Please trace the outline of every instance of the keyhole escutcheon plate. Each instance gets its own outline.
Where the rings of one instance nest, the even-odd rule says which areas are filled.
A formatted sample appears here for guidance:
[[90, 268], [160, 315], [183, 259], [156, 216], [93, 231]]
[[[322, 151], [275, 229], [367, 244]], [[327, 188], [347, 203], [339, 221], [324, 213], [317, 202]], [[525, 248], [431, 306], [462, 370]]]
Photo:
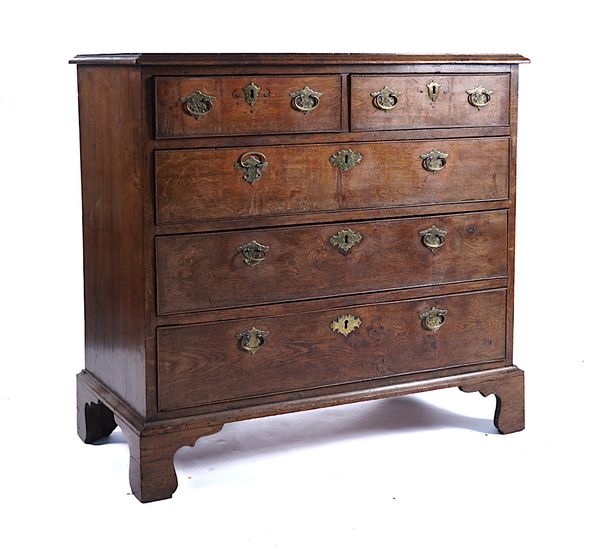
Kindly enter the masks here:
[[347, 171], [361, 162], [363, 157], [361, 153], [350, 150], [340, 150], [335, 154], [330, 156], [330, 161], [332, 165], [342, 170], [343, 171]]
[[334, 331], [332, 332], [337, 332], [345, 337], [361, 326], [362, 321], [359, 317], [355, 317], [351, 315], [347, 315], [338, 317], [338, 319], [330, 323], [330, 328]]
[[437, 82], [432, 80], [426, 87], [427, 87], [428, 96], [431, 101], [434, 102], [436, 101], [438, 97], [441, 90], [441, 85]]
[[259, 95], [260, 87], [255, 84], [254, 82], [250, 82], [248, 85], [243, 88], [245, 99], [248, 105], [251, 107], [258, 101]]
[[343, 255], [347, 255], [352, 247], [360, 243], [363, 237], [359, 232], [356, 232], [351, 229], [344, 229], [339, 231], [335, 234], [330, 237], [330, 243], [340, 251]]

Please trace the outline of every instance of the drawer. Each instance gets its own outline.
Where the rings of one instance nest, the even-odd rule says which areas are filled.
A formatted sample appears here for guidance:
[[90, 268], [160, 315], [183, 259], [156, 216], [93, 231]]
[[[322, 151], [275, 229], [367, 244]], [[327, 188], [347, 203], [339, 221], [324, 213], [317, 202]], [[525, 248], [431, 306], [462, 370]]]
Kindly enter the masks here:
[[456, 282], [507, 276], [507, 211], [503, 211], [376, 221], [363, 223], [325, 224], [296, 227], [160, 237], [156, 238], [158, 314], [167, 314], [343, 295], [379, 290]]
[[166, 138], [223, 135], [244, 135], [258, 133], [334, 132], [341, 130], [341, 75], [316, 76], [306, 75], [293, 77], [263, 76], [237, 76], [194, 78], [158, 77], [155, 82], [156, 138]]
[[473, 127], [484, 126], [509, 126], [509, 103], [510, 81], [509, 75], [457, 75], [425, 74], [421, 75], [393, 76], [387, 75], [372, 76], [352, 75], [351, 80], [351, 127], [352, 131], [369, 130], [385, 130], [415, 128]]
[[441, 368], [503, 359], [505, 355], [505, 289], [400, 302], [360, 306], [298, 314], [227, 321], [211, 324], [159, 328], [157, 332], [158, 360], [158, 397], [160, 410], [171, 410], [211, 403], [300, 390]]
[[158, 224], [321, 212], [486, 200], [506, 199], [508, 195], [509, 138], [471, 138], [465, 139], [288, 146], [161, 151], [155, 152], [156, 220]]

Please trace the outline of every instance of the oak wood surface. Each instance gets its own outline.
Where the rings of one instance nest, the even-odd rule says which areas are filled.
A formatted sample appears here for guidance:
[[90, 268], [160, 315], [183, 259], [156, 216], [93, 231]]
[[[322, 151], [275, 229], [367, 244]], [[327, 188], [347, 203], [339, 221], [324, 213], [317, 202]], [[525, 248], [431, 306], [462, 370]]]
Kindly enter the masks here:
[[[209, 150], [159, 151], [155, 152], [157, 223], [197, 221], [219, 219], [252, 218], [257, 216], [427, 204], [502, 199], [508, 197], [508, 161], [509, 141], [505, 138], [452, 139], [450, 140], [354, 143], [350, 144], [262, 147], [252, 149], [228, 148]], [[236, 165], [242, 155], [252, 151], [262, 152], [269, 164], [259, 180], [252, 185], [244, 180], [243, 173]], [[443, 170], [434, 174], [424, 168], [421, 156], [435, 148], [449, 155]], [[345, 172], [333, 165], [329, 157], [349, 149], [363, 156], [361, 162]]]
[[[454, 365], [502, 359], [505, 353], [505, 290], [494, 290], [478, 293], [393, 303], [279, 317], [275, 320], [268, 318], [158, 329], [157, 346], [158, 350], [159, 410], [166, 410], [277, 392], [294, 390], [428, 370]], [[237, 336], [253, 327], [270, 333], [254, 356], [241, 348]], [[445, 324], [435, 333], [423, 328], [420, 315], [434, 306], [448, 311]], [[334, 332], [329, 324], [344, 314], [361, 318], [361, 326], [347, 336]]]
[[134, 67], [93, 67], [81, 66], [78, 70], [84, 253], [85, 323], [85, 368], [98, 376], [114, 391], [125, 399], [142, 415], [146, 409], [145, 344], [146, 335], [145, 314], [145, 261], [143, 249], [144, 228], [141, 160], [142, 156], [141, 130], [142, 116], [140, 70]]
[[69, 62], [79, 64], [124, 63], [128, 64], [173, 65], [205, 65], [210, 66], [237, 65], [267, 65], [271, 64], [292, 65], [302, 64], [341, 65], [350, 63], [383, 65], [387, 64], [416, 63], [501, 64], [528, 63], [530, 59], [518, 54], [403, 54], [391, 53], [387, 54], [377, 53], [177, 53], [124, 53], [122, 54], [98, 54], [78, 55]]
[[[157, 289], [158, 313], [163, 314], [333, 296], [419, 285], [446, 283], [506, 276], [507, 211], [495, 211], [486, 213], [458, 214], [453, 216], [413, 218], [364, 223], [329, 224], [280, 229], [157, 237]], [[269, 247], [259, 265], [249, 266], [239, 248], [253, 241]], [[344, 229], [361, 235], [361, 240], [345, 253], [331, 243], [331, 237]], [[421, 233], [433, 226], [447, 232], [442, 247], [432, 250], [423, 245]]]
[[[520, 56], [434, 56], [290, 54], [118, 54], [77, 58], [79, 86], [86, 310], [86, 369], [78, 375], [77, 432], [87, 442], [103, 441], [118, 422], [130, 443], [130, 483], [136, 497], [145, 502], [169, 497], [178, 485], [172, 459], [177, 448], [216, 431], [226, 422], [448, 387], [497, 395], [496, 426], [503, 434], [523, 429], [523, 372], [512, 365], [518, 63], [529, 61]], [[330, 94], [322, 95], [320, 106], [297, 129], [286, 120], [293, 112], [288, 91], [278, 96], [281, 106], [269, 111], [263, 95], [251, 110], [240, 91], [251, 80], [272, 93], [271, 83], [314, 81], [331, 81], [336, 99], [335, 129], [312, 126]], [[188, 117], [173, 136], [157, 138], [156, 95], [158, 83], [218, 83], [215, 110], [198, 121], [184, 114], [180, 102], [174, 115]], [[360, 84], [402, 85], [408, 125], [400, 115], [375, 111], [370, 94], [356, 104]], [[239, 236], [270, 238], [266, 263], [239, 271], [240, 254], [226, 255]], [[411, 239], [419, 222], [447, 223], [447, 244], [433, 254]], [[235, 163], [247, 151], [266, 151], [269, 167], [253, 186], [244, 181]], [[495, 90], [491, 104], [463, 112], [462, 82], [474, 81]], [[328, 243], [329, 235], [344, 227], [360, 228], [363, 240], [344, 257]], [[423, 170], [420, 155], [424, 146], [450, 152], [445, 168], [435, 176]], [[432, 305], [449, 310], [446, 322], [436, 334], [423, 329], [419, 313]], [[253, 326], [270, 332], [254, 356], [241, 348], [238, 335]], [[341, 149], [358, 150], [363, 156], [361, 164], [344, 173], [327, 160]], [[331, 331], [330, 323], [344, 313], [361, 317], [362, 325], [347, 337]], [[422, 87], [432, 78], [454, 90], [431, 103]], [[250, 127], [263, 114], [272, 128]], [[474, 233], [468, 233], [467, 219], [477, 219]], [[170, 285], [170, 295], [163, 304], [161, 292]], [[167, 258], [175, 268], [160, 269]], [[362, 128], [357, 117], [374, 127]]]
[[[480, 126], [507, 126], [509, 113], [509, 75], [489, 75], [477, 74], [467, 75], [424, 74], [405, 76], [373, 76], [351, 75], [351, 127], [352, 131], [363, 130], [383, 130], [426, 127], [439, 128], [455, 126], [459, 127]], [[376, 107], [371, 93], [379, 91], [386, 86], [397, 92], [397, 104], [392, 110], [382, 110]], [[490, 102], [485, 106], [479, 109], [469, 104], [467, 91], [479, 85], [493, 91]], [[440, 91], [436, 100], [432, 101], [428, 96], [427, 85], [433, 81], [440, 85]]]
[[524, 375], [522, 371], [518, 370], [511, 375], [498, 380], [491, 380], [482, 382], [468, 383], [460, 386], [459, 389], [465, 392], [473, 392], [477, 391], [486, 397], [492, 394], [496, 395], [496, 406], [494, 418], [494, 423], [499, 432], [503, 434], [511, 433], [523, 430], [525, 426], [524, 393]]
[[[204, 78], [157, 78], [155, 83], [156, 125], [158, 138], [193, 136], [268, 133], [332, 132], [341, 130], [341, 79], [340, 75], [317, 76], [308, 75], [300, 77], [263, 76]], [[196, 91], [200, 91], [214, 97], [213, 103], [214, 107], [198, 120], [187, 113], [181, 100]], [[291, 94], [306, 86], [321, 94], [318, 106], [311, 112], [302, 112], [292, 106]], [[260, 87], [256, 103], [252, 107], [246, 102], [243, 88], [252, 82]]]

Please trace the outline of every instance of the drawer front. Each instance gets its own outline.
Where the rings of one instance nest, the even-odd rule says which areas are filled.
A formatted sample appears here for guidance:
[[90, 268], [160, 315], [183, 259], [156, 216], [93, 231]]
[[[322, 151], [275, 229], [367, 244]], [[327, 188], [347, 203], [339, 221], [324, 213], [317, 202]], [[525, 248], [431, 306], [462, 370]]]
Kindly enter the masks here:
[[389, 220], [364, 223], [328, 224], [286, 228], [161, 237], [156, 238], [158, 314], [166, 314], [352, 294], [361, 292], [464, 281], [507, 276], [507, 212], [503, 210], [482, 213]]
[[325, 386], [473, 363], [504, 359], [505, 353], [505, 290], [499, 290], [400, 302], [358, 306], [341, 309], [300, 314], [229, 321], [212, 324], [158, 328], [158, 397], [160, 410], [171, 410], [210, 403]]
[[333, 132], [341, 130], [341, 75], [319, 76], [306, 75], [297, 77], [260, 76], [189, 78], [155, 78], [156, 138], [166, 138], [223, 135], [245, 135], [259, 133]]
[[509, 138], [473, 138], [467, 139], [288, 146], [162, 151], [155, 152], [157, 223], [169, 223], [334, 211], [484, 200], [505, 199], [508, 195]]
[[474, 127], [483, 126], [509, 126], [509, 107], [510, 77], [506, 75], [448, 75], [432, 74], [426, 75], [392, 76], [351, 76], [351, 127], [353, 131], [366, 130], [385, 130], [415, 128]]

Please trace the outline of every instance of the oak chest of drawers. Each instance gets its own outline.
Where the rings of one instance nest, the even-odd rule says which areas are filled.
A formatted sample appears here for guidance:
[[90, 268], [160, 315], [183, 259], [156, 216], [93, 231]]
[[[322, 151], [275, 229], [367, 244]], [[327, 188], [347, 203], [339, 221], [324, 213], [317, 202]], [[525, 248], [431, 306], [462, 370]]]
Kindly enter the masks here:
[[455, 386], [497, 397], [495, 425], [504, 434], [524, 428], [523, 373], [512, 363], [512, 341], [518, 64], [528, 60], [518, 55], [436, 56], [318, 54], [280, 55], [254, 54], [77, 56], [79, 94], [85, 275], [86, 366], [78, 376], [78, 433], [85, 442], [97, 441], [120, 424], [130, 446], [130, 481], [133, 492], [142, 502], [170, 497], [178, 485], [173, 460], [175, 450], [238, 420]]

